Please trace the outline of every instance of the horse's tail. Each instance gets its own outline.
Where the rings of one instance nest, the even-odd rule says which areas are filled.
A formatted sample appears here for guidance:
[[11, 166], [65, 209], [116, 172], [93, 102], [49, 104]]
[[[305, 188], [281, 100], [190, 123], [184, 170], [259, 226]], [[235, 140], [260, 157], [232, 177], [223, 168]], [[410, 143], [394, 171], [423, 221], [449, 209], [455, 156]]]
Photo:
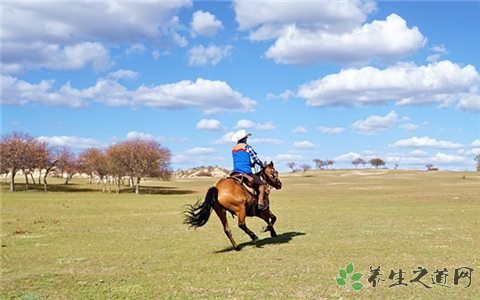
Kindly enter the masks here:
[[211, 187], [207, 192], [204, 202], [197, 201], [197, 203], [193, 205], [188, 205], [184, 213], [185, 215], [184, 224], [191, 225], [189, 226], [195, 228], [200, 227], [206, 224], [209, 219], [214, 204], [218, 199], [218, 189], [215, 187]]

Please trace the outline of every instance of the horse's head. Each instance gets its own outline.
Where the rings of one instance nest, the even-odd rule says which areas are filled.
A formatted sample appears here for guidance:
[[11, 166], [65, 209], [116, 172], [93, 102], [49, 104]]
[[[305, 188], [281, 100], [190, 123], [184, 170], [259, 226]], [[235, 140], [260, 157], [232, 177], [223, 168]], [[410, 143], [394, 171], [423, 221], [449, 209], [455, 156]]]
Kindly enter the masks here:
[[271, 161], [268, 165], [266, 161], [264, 164], [264, 169], [263, 171], [266, 182], [271, 186], [272, 186], [278, 190], [282, 188], [282, 184], [279, 178], [279, 174], [277, 170], [274, 167], [274, 163]]

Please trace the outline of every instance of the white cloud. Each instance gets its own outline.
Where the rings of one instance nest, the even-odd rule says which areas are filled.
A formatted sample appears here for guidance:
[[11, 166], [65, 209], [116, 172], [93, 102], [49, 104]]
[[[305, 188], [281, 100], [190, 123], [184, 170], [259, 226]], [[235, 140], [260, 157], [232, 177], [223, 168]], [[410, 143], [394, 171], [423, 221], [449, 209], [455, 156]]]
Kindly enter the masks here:
[[423, 168], [425, 165], [430, 163], [436, 165], [438, 164], [441, 165], [457, 164], [460, 163], [465, 162], [465, 157], [456, 155], [452, 155], [443, 153], [437, 153], [434, 155], [429, 155], [419, 156], [404, 154], [389, 154], [385, 156], [385, 161], [388, 163], [397, 163], [401, 165], [414, 166], [420, 166]]
[[306, 128], [301, 126], [299, 126], [292, 130], [293, 133], [306, 133], [308, 132]]
[[473, 141], [470, 145], [470, 146], [475, 147], [480, 147], [480, 139], [477, 139]]
[[108, 74], [108, 77], [115, 79], [135, 79], [138, 77], [138, 73], [134, 71], [121, 69], [116, 71], [115, 71]]
[[198, 45], [200, 46], [196, 46], [189, 50], [189, 66], [203, 66], [210, 65], [214, 66], [224, 59], [230, 55], [232, 49], [231, 45], [222, 46], [218, 46], [212, 45], [205, 47], [202, 45]]
[[286, 91], [278, 95], [276, 95], [272, 93], [268, 93], [267, 95], [267, 99], [270, 100], [275, 100], [280, 99], [284, 101], [288, 100], [290, 98], [295, 96], [295, 93], [292, 91], [287, 89]]
[[403, 124], [398, 127], [401, 128], [407, 131], [415, 131], [418, 127], [419, 126], [411, 123], [405, 123], [407, 124]]
[[192, 19], [191, 26], [194, 35], [207, 36], [214, 36], [217, 32], [223, 28], [222, 22], [217, 19], [213, 14], [199, 10], [199, 11], [194, 12]]
[[422, 150], [417, 149], [412, 151], [408, 154], [411, 156], [416, 157], [424, 157], [428, 155], [428, 153]]
[[150, 41], [166, 37], [170, 38], [170, 44], [178, 43], [177, 28], [173, 28], [172, 18], [179, 9], [192, 6], [191, 0], [180, 0], [178, 1], [150, 2], [135, 3], [126, 1], [68, 2], [57, 1], [47, 2], [35, 2], [13, 1], [2, 3], [2, 34], [0, 38], [2, 45], [2, 64], [5, 70], [13, 70], [21, 66], [20, 72], [23, 68], [79, 69], [90, 63], [96, 70], [104, 68], [109, 65], [109, 54], [103, 44], [141, 44], [146, 41]]
[[125, 53], [128, 55], [140, 54], [146, 51], [146, 46], [141, 43], [135, 43], [130, 46], [130, 47], [125, 50]]
[[392, 128], [398, 119], [398, 115], [393, 111], [384, 116], [373, 115], [364, 120], [357, 121], [351, 125], [352, 129], [363, 134], [371, 135], [379, 133]]
[[74, 149], [99, 148], [103, 146], [101, 142], [91, 138], [86, 138], [74, 136], [41, 136], [36, 139], [41, 141], [46, 142], [50, 145], [57, 147], [70, 147]]
[[219, 131], [224, 129], [219, 120], [213, 119], [202, 119], [196, 124], [196, 128], [198, 129], [215, 131]]
[[461, 156], [456, 155], [452, 155], [443, 153], [437, 153], [432, 157], [429, 159], [433, 161], [433, 162], [443, 164], [447, 164], [464, 162], [465, 160], [465, 158]]
[[233, 145], [236, 143], [232, 141], [232, 138], [235, 132], [236, 131], [230, 131], [232, 132], [228, 132], [221, 137], [221, 138], [216, 140], [212, 142], [212, 144], [221, 145]]
[[316, 129], [322, 133], [329, 134], [340, 134], [340, 133], [344, 132], [345, 129], [340, 127], [319, 127]]
[[216, 150], [212, 148], [202, 147], [194, 147], [196, 148], [192, 148], [185, 151], [185, 154], [190, 155], [207, 155], [211, 154], [216, 153]]
[[[273, 138], [272, 138], [251, 137], [250, 137], [248, 141], [249, 143], [254, 144], [274, 144], [276, 145], [281, 144], [284, 142], [282, 140]], [[232, 137], [235, 132], [236, 131], [232, 131], [225, 134], [219, 139], [216, 140], [212, 142], [212, 144], [221, 145], [234, 145], [235, 143], [236, 142], [232, 141]]]
[[158, 140], [162, 138], [156, 137], [154, 135], [146, 133], [134, 131], [131, 131], [127, 133], [127, 139], [133, 139], [152, 140]]
[[53, 90], [53, 81], [42, 81], [38, 84], [34, 84], [9, 76], [1, 76], [2, 82], [2, 103], [15, 104], [27, 104], [31, 102], [37, 102], [49, 105], [59, 105], [73, 107], [85, 106], [94, 101], [111, 106], [132, 106], [143, 105], [152, 107], [176, 109], [195, 108], [207, 113], [213, 113], [226, 110], [243, 111], [252, 111], [257, 103], [253, 100], [243, 96], [238, 92], [234, 90], [224, 81], [215, 81], [199, 78], [195, 81], [186, 80], [178, 82], [148, 87], [143, 85], [134, 90], [130, 90], [114, 80], [102, 78], [97, 81], [95, 85], [84, 89], [78, 89], [71, 87], [70, 83], [65, 84], [57, 90]]
[[305, 159], [303, 156], [294, 154], [279, 154], [275, 156], [275, 161], [296, 161], [296, 162], [300, 161], [304, 161]]
[[355, 152], [349, 152], [335, 157], [334, 158], [333, 160], [337, 162], [343, 162], [350, 163], [354, 160], [363, 156]]
[[182, 143], [186, 141], [188, 139], [184, 138], [175, 138], [159, 136], [155, 136], [151, 134], [142, 132], [135, 131], [131, 131], [127, 133], [126, 137], [128, 140], [133, 139], [152, 140], [156, 141], [160, 143], [169, 142], [178, 143]]
[[275, 125], [270, 121], [263, 123], [259, 123], [246, 119], [242, 119], [237, 122], [235, 128], [240, 129], [247, 129], [266, 130], [271, 130], [275, 129]]
[[293, 147], [295, 149], [301, 150], [312, 149], [316, 148], [315, 144], [311, 143], [313, 142], [308, 141], [304, 140], [306, 141], [298, 141], [294, 142]]
[[400, 140], [394, 143], [391, 147], [407, 147], [411, 148], [422, 147], [429, 147], [443, 149], [454, 149], [463, 147], [464, 145], [458, 143], [450, 142], [452, 141], [437, 140], [426, 136], [422, 137], [416, 137], [416, 136], [411, 138]]
[[256, 144], [273, 144], [278, 145], [283, 143], [283, 141], [279, 139], [271, 138], [250, 138], [249, 141], [249, 143]]
[[372, 12], [376, 8], [373, 1], [355, 1], [348, 1], [335, 2], [327, 1], [305, 1], [301, 2], [279, 1], [235, 1], [233, 6], [236, 14], [236, 20], [239, 25], [239, 29], [243, 31], [252, 30], [250, 38], [254, 40], [262, 40], [274, 38], [278, 35], [278, 29], [281, 29], [284, 25], [293, 24], [298, 24], [307, 28], [327, 29], [333, 31], [343, 31], [348, 30], [363, 23], [366, 19], [368, 13]]
[[56, 70], [67, 70], [82, 69], [89, 64], [95, 71], [108, 69], [112, 64], [109, 52], [101, 43], [86, 42], [63, 46], [41, 42], [31, 42], [14, 49], [9, 49], [8, 43], [2, 54], [2, 73], [16, 73], [24, 71], [26, 69], [31, 69], [46, 68]]
[[426, 39], [420, 32], [417, 27], [408, 28], [406, 21], [396, 14], [391, 14], [384, 20], [378, 20], [354, 29], [346, 33], [340, 33], [318, 30], [304, 29], [296, 25], [289, 25], [271, 47], [266, 51], [265, 56], [280, 64], [308, 64], [333, 61], [343, 63], [368, 62], [374, 59], [387, 60], [398, 59], [414, 52], [425, 45]]
[[448, 52], [444, 45], [439, 45], [441, 46], [435, 46], [430, 49], [431, 50], [433, 51], [433, 54], [429, 55], [426, 60], [429, 62], [434, 62], [439, 60], [441, 56], [442, 56], [448, 53]]
[[458, 104], [458, 108], [468, 112], [480, 112], [480, 95], [476, 94], [470, 94], [462, 96], [461, 96]]
[[480, 111], [480, 97], [477, 93], [479, 88], [480, 76], [474, 66], [468, 65], [463, 67], [449, 61], [442, 61], [424, 66], [417, 66], [413, 64], [398, 64], [382, 70], [372, 67], [366, 67], [359, 69], [354, 68], [343, 70], [336, 74], [331, 74], [320, 79], [303, 84], [299, 88], [297, 96], [306, 100], [307, 104], [313, 106], [353, 105], [378, 104], [393, 102], [399, 105], [409, 105], [429, 103], [436, 103], [442, 106], [448, 106], [458, 101], [458, 107], [466, 111]]
[[172, 156], [171, 163], [174, 164], [184, 164], [192, 160], [191, 159], [189, 156], [188, 156], [184, 154], [175, 154]]

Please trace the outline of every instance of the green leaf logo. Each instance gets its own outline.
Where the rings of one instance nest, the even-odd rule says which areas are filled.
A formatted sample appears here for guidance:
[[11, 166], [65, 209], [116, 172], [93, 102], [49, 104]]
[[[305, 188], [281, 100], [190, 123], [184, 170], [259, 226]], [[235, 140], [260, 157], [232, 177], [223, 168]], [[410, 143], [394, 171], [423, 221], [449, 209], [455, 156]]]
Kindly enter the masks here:
[[[339, 272], [340, 277], [336, 278], [336, 283], [340, 286], [347, 286], [347, 285], [351, 286], [354, 290], [358, 291], [362, 289], [364, 285], [360, 282], [358, 281], [362, 278], [363, 274], [361, 273], [354, 273], [354, 267], [353, 263], [349, 263], [345, 269], [340, 269]], [[346, 276], [350, 274], [352, 274], [349, 278]]]
[[352, 275], [351, 278], [352, 281], [357, 281], [361, 279], [362, 275], [361, 273], [356, 273]]
[[349, 274], [353, 272], [354, 266], [353, 268], [353, 263], [351, 263], [346, 267], [346, 271], [348, 275]]
[[346, 284], [345, 280], [342, 278], [337, 278], [336, 280], [338, 284], [338, 285], [343, 286], [347, 285]]
[[362, 289], [363, 288], [363, 284], [361, 283], [354, 283], [353, 285], [352, 283], [352, 287], [354, 290], [358, 290], [357, 291]]

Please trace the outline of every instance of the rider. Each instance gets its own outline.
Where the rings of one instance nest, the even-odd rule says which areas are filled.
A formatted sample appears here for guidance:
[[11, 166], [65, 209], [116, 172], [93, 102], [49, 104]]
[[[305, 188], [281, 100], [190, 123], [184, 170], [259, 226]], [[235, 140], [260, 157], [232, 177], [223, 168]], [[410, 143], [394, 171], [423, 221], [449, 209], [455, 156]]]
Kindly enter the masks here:
[[262, 168], [265, 166], [257, 156], [257, 154], [251, 146], [247, 144], [247, 139], [251, 134], [242, 129], [238, 131], [233, 134], [232, 139], [236, 144], [232, 150], [233, 162], [234, 166], [233, 170], [234, 174], [235, 172], [247, 174], [253, 178], [255, 183], [258, 187], [259, 192], [258, 201], [258, 209], [263, 211], [267, 209], [267, 206], [264, 201], [265, 197], [266, 185], [258, 175], [252, 173], [252, 167], [258, 165]]

